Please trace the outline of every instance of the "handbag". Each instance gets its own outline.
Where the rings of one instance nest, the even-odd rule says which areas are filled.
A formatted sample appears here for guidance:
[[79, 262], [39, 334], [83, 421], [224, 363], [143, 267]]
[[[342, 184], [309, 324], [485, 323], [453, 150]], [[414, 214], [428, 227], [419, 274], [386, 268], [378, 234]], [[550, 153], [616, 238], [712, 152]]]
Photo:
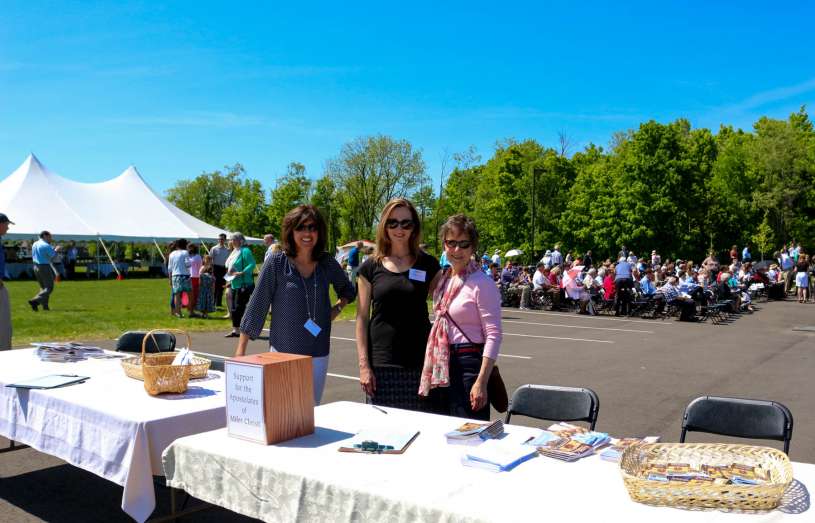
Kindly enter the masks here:
[[[509, 401], [506, 387], [499, 370], [497, 364], [494, 364], [490, 375], [488, 379], [487, 388], [488, 400], [495, 410], [501, 413], [505, 413], [509, 405]], [[483, 347], [484, 343], [478, 344], [472, 342], [464, 330], [460, 328], [456, 322], [451, 317], [447, 311], [444, 316], [462, 333], [469, 343]]]

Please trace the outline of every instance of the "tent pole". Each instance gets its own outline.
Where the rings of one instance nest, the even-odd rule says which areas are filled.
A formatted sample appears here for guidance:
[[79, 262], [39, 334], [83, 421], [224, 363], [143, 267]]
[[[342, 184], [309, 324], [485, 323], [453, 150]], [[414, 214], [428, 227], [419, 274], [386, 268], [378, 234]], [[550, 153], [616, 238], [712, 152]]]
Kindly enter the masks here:
[[100, 268], [101, 261], [99, 245], [97, 245], [96, 252], [96, 264], [97, 280], [101, 279], [101, 266]]
[[113, 267], [113, 268], [117, 275], [117, 279], [122, 279], [121, 273], [120, 273], [116, 264], [111, 256], [107, 247], [99, 236], [99, 240], [105, 252]]
[[162, 259], [166, 264], [166, 258], [163, 252], [160, 247], [155, 238], [154, 237], [153, 242], [159, 253], [162, 258]]
[[201, 239], [199, 239], [199, 240], [201, 244], [204, 248], [205, 249], [207, 254], [210, 254], [210, 250], [203, 240]]

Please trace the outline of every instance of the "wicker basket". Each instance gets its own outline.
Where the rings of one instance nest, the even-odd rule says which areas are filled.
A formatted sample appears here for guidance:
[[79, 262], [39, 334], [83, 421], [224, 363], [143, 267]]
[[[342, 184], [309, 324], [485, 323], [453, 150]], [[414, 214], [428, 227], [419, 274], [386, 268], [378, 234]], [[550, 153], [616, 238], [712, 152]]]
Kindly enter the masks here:
[[[778, 450], [766, 447], [732, 444], [653, 443], [629, 447], [623, 453], [620, 464], [623, 480], [632, 500], [645, 504], [689, 508], [711, 508], [737, 510], [771, 510], [779, 505], [783, 494], [793, 479], [792, 468], [787, 455]], [[768, 472], [768, 482], [758, 485], [724, 485], [685, 483], [674, 481], [662, 482], [647, 479], [647, 470], [651, 465], [687, 464], [696, 469], [702, 465], [717, 466], [729, 466], [736, 463], [754, 467], [759, 466]]]
[[173, 332], [183, 334], [187, 337], [187, 346], [191, 348], [191, 338], [187, 332], [176, 329], [150, 330], [143, 338], [141, 356], [122, 360], [121, 364], [127, 376], [143, 381], [145, 389], [149, 394], [154, 395], [165, 393], [181, 393], [186, 391], [189, 379], [205, 377], [211, 362], [203, 358], [193, 357], [191, 365], [171, 365], [177, 353], [146, 354], [146, 345], [148, 337], [152, 338], [154, 332]]

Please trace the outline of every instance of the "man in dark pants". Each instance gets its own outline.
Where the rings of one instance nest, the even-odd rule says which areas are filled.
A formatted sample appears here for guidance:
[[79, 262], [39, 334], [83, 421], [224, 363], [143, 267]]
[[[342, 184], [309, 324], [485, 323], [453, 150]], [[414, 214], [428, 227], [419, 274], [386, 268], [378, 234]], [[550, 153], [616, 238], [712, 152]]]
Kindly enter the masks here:
[[224, 277], [226, 274], [226, 261], [231, 250], [226, 246], [226, 233], [219, 234], [218, 244], [209, 251], [213, 262], [213, 271], [215, 279], [215, 302], [217, 307], [222, 307], [222, 300], [224, 291], [224, 287], [226, 283]]
[[55, 270], [52, 264], [56, 252], [51, 245], [52, 238], [50, 232], [46, 231], [42, 231], [39, 236], [41, 238], [32, 245], [32, 257], [35, 275], [41, 289], [36, 296], [28, 302], [33, 311], [37, 311], [39, 306], [42, 306], [44, 310], [49, 310], [49, 299], [54, 287], [55, 277]]
[[620, 257], [615, 267], [615, 315], [628, 315], [634, 286], [633, 279], [633, 266], [626, 258]]

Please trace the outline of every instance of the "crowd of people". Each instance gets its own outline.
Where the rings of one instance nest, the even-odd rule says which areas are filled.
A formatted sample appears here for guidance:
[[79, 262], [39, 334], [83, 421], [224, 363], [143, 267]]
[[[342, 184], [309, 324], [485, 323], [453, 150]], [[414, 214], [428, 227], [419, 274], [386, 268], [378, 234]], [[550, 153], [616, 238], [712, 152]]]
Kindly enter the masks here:
[[501, 291], [503, 305], [516, 305], [523, 309], [545, 306], [555, 310], [574, 305], [581, 314], [596, 314], [604, 310], [613, 311], [617, 316], [648, 312], [653, 316], [661, 315], [667, 306], [678, 312], [681, 321], [695, 321], [702, 317], [708, 306], [722, 303], [734, 312], [753, 312], [753, 297], [763, 294], [779, 299], [796, 290], [799, 303], [808, 303], [812, 300], [810, 290], [815, 280], [815, 265], [797, 242], [793, 242], [775, 253], [774, 260], [755, 264], [748, 245], [739, 251], [735, 244], [728, 253], [729, 259], [723, 264], [713, 251], [698, 265], [693, 260], [665, 259], [654, 249], [648, 257], [638, 256], [623, 245], [615, 260], [595, 261], [591, 249], [582, 255], [562, 254], [559, 245], [547, 251], [535, 267], [520, 266], [509, 260], [501, 268], [499, 252], [482, 255], [482, 271], [491, 276]]

